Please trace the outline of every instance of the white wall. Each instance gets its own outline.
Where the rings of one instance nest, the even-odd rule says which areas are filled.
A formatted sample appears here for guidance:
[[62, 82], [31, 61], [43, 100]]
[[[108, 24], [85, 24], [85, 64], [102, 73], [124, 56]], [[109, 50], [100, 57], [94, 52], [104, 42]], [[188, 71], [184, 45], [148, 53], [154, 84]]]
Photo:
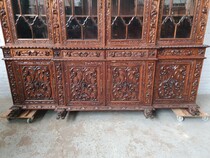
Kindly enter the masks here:
[[[201, 94], [210, 94], [210, 48], [208, 48], [206, 52], [206, 56], [207, 58], [204, 62], [204, 64], [201, 77], [198, 93]], [[210, 45], [210, 12], [209, 15], [207, 27], [205, 37], [204, 44], [209, 45]], [[3, 39], [1, 27], [0, 28], [0, 45], [3, 45], [4, 44], [4, 40]], [[1, 60], [1, 64], [3, 63]], [[0, 57], [1, 56], [3, 55], [0, 55]], [[1, 50], [0, 52], [1, 53]]]

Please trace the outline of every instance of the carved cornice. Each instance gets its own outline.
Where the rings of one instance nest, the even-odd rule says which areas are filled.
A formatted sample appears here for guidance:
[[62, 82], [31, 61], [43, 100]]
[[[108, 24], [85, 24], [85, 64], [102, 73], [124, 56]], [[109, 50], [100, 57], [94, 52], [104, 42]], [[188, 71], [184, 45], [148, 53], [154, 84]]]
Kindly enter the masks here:
[[9, 26], [9, 22], [7, 18], [8, 17], [5, 6], [3, 0], [0, 0], [0, 18], [2, 27], [5, 40], [5, 43], [12, 43], [12, 39], [10, 30]]

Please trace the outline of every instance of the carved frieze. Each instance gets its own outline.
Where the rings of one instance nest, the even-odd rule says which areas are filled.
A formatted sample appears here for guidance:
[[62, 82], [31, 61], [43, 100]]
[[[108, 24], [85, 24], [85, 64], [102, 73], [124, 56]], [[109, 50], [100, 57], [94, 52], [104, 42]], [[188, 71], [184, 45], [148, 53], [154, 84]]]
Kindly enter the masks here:
[[27, 100], [52, 100], [52, 93], [51, 82], [50, 71], [48, 66], [22, 66], [21, 71], [22, 69], [23, 85], [24, 83], [25, 96]]
[[186, 77], [187, 69], [187, 65], [183, 64], [165, 64], [160, 66], [159, 75], [158, 93], [158, 97], [161, 99], [182, 99], [184, 93], [187, 76]]
[[8, 14], [7, 16], [6, 8], [5, 8], [3, 0], [0, 0], [0, 18], [3, 31], [5, 40], [5, 43], [11, 43], [12, 41], [11, 33], [10, 30], [9, 26], [9, 22], [7, 18]]
[[71, 101], [97, 101], [98, 99], [98, 88], [97, 67], [73, 67], [69, 69], [70, 81], [70, 89]]
[[62, 52], [64, 57], [71, 58], [81, 58], [85, 59], [89, 58], [93, 59], [94, 58], [99, 59], [104, 57], [104, 56], [103, 52], [97, 51], [75, 51], [65, 50], [63, 51]]
[[140, 67], [138, 66], [113, 66], [112, 68], [111, 66], [112, 76], [112, 96], [112, 100], [115, 101], [138, 101], [139, 99], [139, 95], [140, 73]]
[[142, 57], [140, 58], [144, 57], [147, 57], [148, 55], [148, 53], [147, 52], [143, 52], [139, 51], [138, 53], [138, 51], [134, 52], [128, 51], [124, 52], [120, 51], [122, 52], [108, 52], [108, 57], [116, 58], [121, 57], [125, 57], [123, 58], [130, 57], [135, 57], [133, 58], [138, 57]]
[[52, 51], [50, 50], [35, 50], [31, 49], [27, 50], [16, 49], [18, 50], [14, 49], [16, 50], [12, 50], [12, 56], [17, 57], [40, 57], [38, 56], [43, 57], [52, 57], [53, 55]]
[[174, 57], [184, 57], [184, 56], [186, 57], [195, 56], [193, 57], [198, 56], [204, 56], [205, 52], [205, 49], [191, 48], [187, 48], [189, 49], [161, 49], [158, 53], [158, 57], [171, 57], [169, 56]]

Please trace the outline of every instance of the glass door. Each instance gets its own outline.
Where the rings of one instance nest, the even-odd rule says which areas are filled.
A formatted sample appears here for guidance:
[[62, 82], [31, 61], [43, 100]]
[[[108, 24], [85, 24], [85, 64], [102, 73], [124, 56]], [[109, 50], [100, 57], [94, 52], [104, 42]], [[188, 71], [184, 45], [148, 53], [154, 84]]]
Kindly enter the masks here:
[[144, 34], [143, 35], [144, 23], [144, 7], [145, 5], [144, 0], [108, 0], [108, 7], [107, 28], [108, 44], [111, 45], [130, 45], [132, 42], [132, 45], [138, 45], [143, 42], [142, 41]]
[[103, 35], [103, 13], [104, 15], [103, 8], [103, 1], [101, 0], [65, 0], [63, 3], [63, 8], [60, 8], [62, 14], [63, 10], [65, 14], [61, 15], [62, 20], [61, 21], [62, 29], [63, 39], [64, 43], [69, 44], [69, 46], [90, 47], [101, 46], [103, 43], [102, 37]]
[[9, 12], [13, 13], [13, 19], [11, 23], [13, 29], [14, 28], [15, 28], [14, 32], [15, 32], [13, 35], [16, 43], [34, 42], [38, 40], [38, 41], [42, 40], [44, 43], [48, 43], [51, 38], [51, 29], [47, 26], [50, 22], [49, 2], [46, 0], [11, 0], [11, 4], [12, 8]]
[[192, 33], [194, 17], [195, 8], [196, 4], [196, 0], [163, 0], [162, 3], [162, 16], [160, 24], [160, 40], [182, 40], [191, 39], [192, 37]]

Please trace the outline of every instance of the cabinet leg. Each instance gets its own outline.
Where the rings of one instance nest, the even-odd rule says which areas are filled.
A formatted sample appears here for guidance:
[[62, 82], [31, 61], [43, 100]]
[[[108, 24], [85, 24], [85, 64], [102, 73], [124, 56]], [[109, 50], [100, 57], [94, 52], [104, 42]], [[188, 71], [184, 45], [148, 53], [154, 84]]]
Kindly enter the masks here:
[[11, 111], [9, 115], [8, 114], [8, 118], [15, 118], [19, 116], [21, 114], [22, 108], [18, 106], [12, 106], [10, 109]]
[[55, 119], [65, 119], [66, 115], [67, 115], [67, 111], [64, 109], [60, 109], [62, 110], [58, 110], [57, 114], [57, 118]]
[[144, 112], [144, 116], [148, 119], [149, 118], [153, 119], [155, 117], [154, 113], [155, 115], [155, 110], [153, 109], [145, 109]]
[[188, 112], [193, 116], [197, 116], [200, 115], [199, 107], [197, 106], [191, 106], [188, 108]]

